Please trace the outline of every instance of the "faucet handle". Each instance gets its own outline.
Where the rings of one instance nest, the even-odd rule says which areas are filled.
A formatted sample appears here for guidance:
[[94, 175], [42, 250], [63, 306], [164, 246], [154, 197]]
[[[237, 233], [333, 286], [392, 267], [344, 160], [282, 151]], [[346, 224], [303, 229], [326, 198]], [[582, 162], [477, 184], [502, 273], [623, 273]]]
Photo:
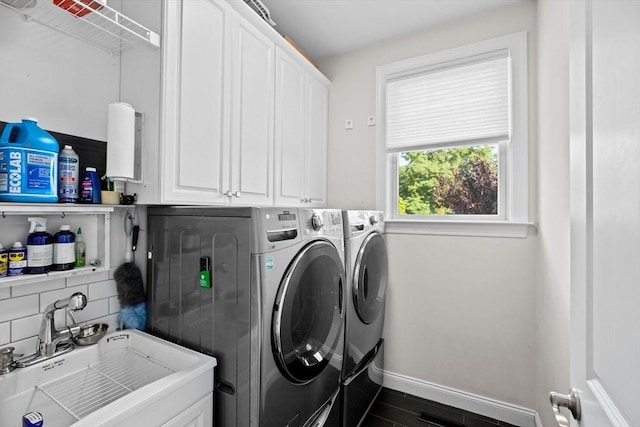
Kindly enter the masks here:
[[8, 347], [0, 348], [0, 375], [8, 373], [15, 369], [14, 357], [20, 357], [24, 355], [20, 354], [14, 353], [15, 348], [10, 346]]

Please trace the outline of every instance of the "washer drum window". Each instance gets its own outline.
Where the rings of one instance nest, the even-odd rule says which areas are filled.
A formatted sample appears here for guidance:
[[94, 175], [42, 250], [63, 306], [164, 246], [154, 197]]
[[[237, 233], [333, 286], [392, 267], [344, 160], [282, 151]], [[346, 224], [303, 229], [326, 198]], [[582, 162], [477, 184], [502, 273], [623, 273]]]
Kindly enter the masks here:
[[280, 285], [274, 306], [272, 328], [272, 348], [278, 367], [286, 378], [295, 383], [304, 384], [310, 382], [319, 375], [331, 359], [340, 341], [343, 330], [343, 320], [344, 316], [343, 299], [344, 269], [337, 248], [327, 241], [319, 240], [304, 247], [289, 266]]

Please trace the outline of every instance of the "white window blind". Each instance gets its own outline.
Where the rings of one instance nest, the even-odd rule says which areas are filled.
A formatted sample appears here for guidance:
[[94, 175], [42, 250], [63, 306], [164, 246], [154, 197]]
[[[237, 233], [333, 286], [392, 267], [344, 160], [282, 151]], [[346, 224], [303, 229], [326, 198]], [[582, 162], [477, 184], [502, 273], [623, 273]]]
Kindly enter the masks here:
[[387, 152], [396, 152], [428, 148], [432, 146], [485, 139], [504, 140], [509, 138], [510, 123], [509, 86], [509, 62], [508, 51], [503, 54], [470, 63], [457, 64], [424, 71], [388, 81], [386, 87], [386, 144]]

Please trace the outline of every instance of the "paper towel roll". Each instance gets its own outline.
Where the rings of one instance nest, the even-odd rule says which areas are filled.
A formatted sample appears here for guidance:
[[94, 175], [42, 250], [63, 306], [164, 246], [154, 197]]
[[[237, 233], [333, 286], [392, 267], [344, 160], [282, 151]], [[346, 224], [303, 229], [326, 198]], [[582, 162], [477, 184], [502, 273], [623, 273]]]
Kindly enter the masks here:
[[120, 102], [109, 104], [108, 108], [107, 139], [107, 166], [106, 175], [113, 179], [125, 179], [134, 177], [135, 135], [135, 111], [130, 104]]

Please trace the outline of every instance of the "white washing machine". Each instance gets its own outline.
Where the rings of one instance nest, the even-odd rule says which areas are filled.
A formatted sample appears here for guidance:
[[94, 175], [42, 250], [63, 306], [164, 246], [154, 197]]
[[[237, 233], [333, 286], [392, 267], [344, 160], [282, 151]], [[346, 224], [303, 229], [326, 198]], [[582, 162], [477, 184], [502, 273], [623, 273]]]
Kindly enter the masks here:
[[384, 360], [384, 341], [382, 337], [384, 322], [385, 299], [388, 263], [386, 244], [383, 234], [384, 230], [384, 222], [383, 213], [379, 211], [344, 210], [343, 219], [345, 242], [345, 262], [347, 278], [346, 306], [345, 351], [342, 378], [342, 425], [348, 427], [360, 425], [382, 387]]
[[337, 426], [340, 422], [340, 406], [339, 395], [344, 343], [344, 302], [345, 282], [342, 214], [340, 210], [293, 209], [275, 213], [266, 213], [259, 221], [259, 253], [255, 255], [255, 264], [259, 270], [258, 277], [260, 295], [262, 312], [257, 314], [262, 320], [260, 360], [260, 393], [259, 412], [260, 426]]
[[153, 334], [216, 357], [218, 361], [214, 398], [214, 425], [228, 427], [334, 427], [340, 424], [340, 392], [344, 345], [345, 305], [345, 280], [342, 214], [340, 210], [283, 209], [279, 208], [149, 207], [148, 268], [149, 331]]

